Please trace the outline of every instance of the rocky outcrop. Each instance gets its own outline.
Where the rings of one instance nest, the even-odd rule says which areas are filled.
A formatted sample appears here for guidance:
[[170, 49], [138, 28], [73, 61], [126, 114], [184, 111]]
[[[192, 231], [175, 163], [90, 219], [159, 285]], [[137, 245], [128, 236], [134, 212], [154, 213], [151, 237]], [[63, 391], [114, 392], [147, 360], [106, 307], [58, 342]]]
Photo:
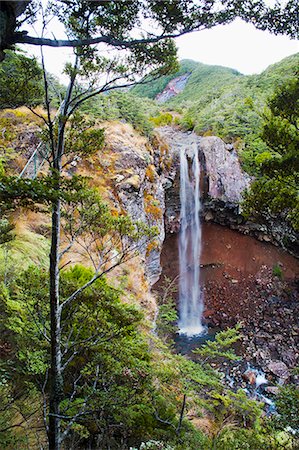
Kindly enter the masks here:
[[162, 92], [157, 95], [155, 99], [159, 103], [164, 103], [184, 90], [184, 89], [191, 74], [192, 73], [186, 73], [182, 75], [171, 80], [167, 85]]
[[[147, 278], [150, 284], [155, 283], [161, 274], [160, 261], [160, 254], [165, 235], [164, 226], [164, 212], [165, 208], [164, 195], [164, 177], [160, 168], [160, 158], [155, 154], [155, 150], [149, 146], [147, 139], [137, 134], [130, 125], [117, 123], [105, 124], [107, 151], [106, 172], [108, 168], [113, 187], [111, 191], [111, 199], [117, 207], [127, 212], [134, 220], [142, 222], [151, 227], [156, 227], [158, 231], [156, 238], [153, 242], [148, 243], [146, 239], [140, 242], [140, 252], [145, 262]], [[102, 159], [101, 164], [105, 163]]]
[[205, 195], [213, 199], [219, 199], [227, 203], [233, 203], [238, 204], [242, 199], [242, 192], [250, 186], [250, 177], [242, 171], [239, 161], [237, 153], [231, 144], [225, 144], [220, 138], [213, 136], [209, 137], [202, 137], [199, 141], [199, 146], [204, 158], [205, 166], [205, 171], [208, 182], [208, 189]]
[[[182, 132], [169, 127], [160, 127], [159, 132], [169, 145], [173, 159], [173, 170], [169, 177], [169, 187], [167, 191], [166, 225], [168, 231], [173, 232], [177, 231], [178, 227], [178, 219], [180, 207], [179, 194], [179, 158], [181, 150], [190, 148], [194, 145], [198, 145], [201, 162], [202, 172], [202, 182], [201, 189], [204, 201], [202, 213], [206, 220], [212, 220], [217, 222], [217, 218], [214, 214], [213, 207], [221, 205], [224, 212], [227, 206], [233, 217], [239, 214], [239, 204], [242, 197], [242, 192], [250, 185], [250, 177], [244, 173], [241, 169], [237, 154], [232, 145], [226, 144], [218, 137], [200, 137], [193, 133]], [[244, 219], [240, 216], [239, 221]]]
[[251, 220], [245, 220], [241, 212], [239, 203], [229, 202], [209, 197], [204, 200], [203, 218], [208, 222], [214, 222], [245, 234], [253, 236], [260, 241], [269, 242], [274, 245], [282, 247], [294, 256], [299, 258], [299, 235], [290, 225], [285, 218], [283, 214], [279, 216], [275, 216], [269, 213], [259, 217], [259, 222]]

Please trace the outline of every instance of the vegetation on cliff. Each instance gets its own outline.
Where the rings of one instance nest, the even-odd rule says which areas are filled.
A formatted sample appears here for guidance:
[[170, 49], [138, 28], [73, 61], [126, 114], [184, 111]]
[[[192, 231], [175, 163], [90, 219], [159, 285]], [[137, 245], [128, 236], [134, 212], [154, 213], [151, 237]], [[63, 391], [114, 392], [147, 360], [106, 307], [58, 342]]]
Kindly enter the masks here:
[[299, 231], [299, 204], [298, 197], [299, 175], [299, 76], [297, 71], [297, 76], [289, 81], [281, 85], [270, 99], [268, 103], [268, 108], [264, 114], [264, 122], [261, 137], [267, 146], [268, 150], [260, 154], [256, 160], [259, 164], [259, 175], [253, 183], [249, 192], [246, 197], [246, 212], [252, 216], [256, 216], [260, 219], [268, 214], [284, 214], [285, 218], [291, 223], [295, 230]]
[[[261, 1], [254, 10], [251, 1], [213, 2], [203, 5], [191, 1], [175, 2], [89, 2], [60, 0], [52, 3], [46, 13], [52, 12], [65, 26], [71, 40], [29, 36], [26, 32], [17, 32], [18, 2], [2, 1], [0, 19], [5, 26], [1, 29], [0, 56], [5, 62], [0, 74], [2, 107], [25, 104], [37, 118], [36, 129], [31, 131], [48, 149], [45, 172], [25, 179], [16, 176], [12, 160], [18, 149], [19, 136], [15, 125], [19, 123], [20, 114], [6, 110], [0, 115], [3, 126], [0, 173], [1, 241], [0, 288], [1, 332], [0, 399], [0, 444], [4, 448], [48, 447], [57, 450], [61, 448], [128, 448], [133, 445], [142, 448], [142, 442], [155, 439], [156, 443], [144, 443], [147, 447], [183, 449], [236, 448], [254, 441], [255, 448], [277, 448], [277, 432], [265, 434], [260, 405], [246, 397], [245, 392], [229, 390], [221, 380], [221, 374], [206, 361], [214, 356], [235, 358], [226, 347], [237, 339], [237, 330], [223, 332], [215, 344], [198, 353], [198, 362], [174, 354], [152, 333], [144, 315], [148, 312], [125, 292], [128, 288], [125, 273], [115, 288], [116, 280], [105, 276], [135, 256], [138, 247], [155, 237], [156, 230], [130, 218], [126, 212], [103, 202], [99, 186], [75, 172], [79, 160], [92, 168], [94, 153], [104, 149], [104, 131], [94, 118], [105, 119], [124, 118], [147, 136], [151, 134], [151, 124], [146, 115], [156, 115], [156, 107], [149, 100], [145, 104], [123, 92], [89, 103], [96, 95], [131, 85], [151, 69], [155, 77], [177, 69], [176, 49], [171, 37], [229, 21], [238, 15], [262, 28], [295, 35], [294, 7], [268, 9]], [[76, 48], [74, 62], [66, 65], [65, 72], [70, 82], [62, 89], [47, 72], [42, 54], [42, 67], [25, 55], [2, 51], [18, 42], [36, 45], [69, 46]], [[25, 228], [22, 234], [12, 228], [17, 212], [39, 214], [41, 223], [33, 225], [34, 232]], [[162, 218], [161, 205], [151, 192], [145, 191], [145, 212], [155, 220]], [[186, 417], [188, 413], [197, 419], [201, 414], [210, 418], [212, 425], [206, 435]], [[135, 36], [141, 16], [155, 22], [160, 34], [153, 35], [152, 29]], [[156, 175], [150, 155], [144, 162], [147, 180], [155, 180]], [[113, 50], [109, 57], [103, 57], [92, 44], [103, 43]], [[273, 20], [273, 15], [289, 16], [288, 28]], [[128, 188], [137, 191], [139, 184], [138, 174], [133, 173]], [[220, 69], [227, 79], [240, 75]], [[43, 16], [44, 30], [52, 22]], [[171, 309], [166, 310], [166, 320], [171, 319]], [[137, 260], [134, 272], [138, 272], [141, 263]], [[42, 99], [44, 108], [34, 108]], [[114, 56], [114, 49], [123, 56]], [[79, 260], [84, 266], [74, 263]]]

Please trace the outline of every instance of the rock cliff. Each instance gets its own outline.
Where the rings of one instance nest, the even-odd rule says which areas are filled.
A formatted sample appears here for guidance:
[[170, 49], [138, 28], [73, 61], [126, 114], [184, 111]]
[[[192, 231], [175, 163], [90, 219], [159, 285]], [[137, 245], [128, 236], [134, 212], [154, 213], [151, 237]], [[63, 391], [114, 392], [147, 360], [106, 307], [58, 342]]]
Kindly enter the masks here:
[[[250, 177], [244, 173], [241, 169], [237, 154], [232, 145], [225, 144], [220, 138], [212, 136], [210, 137], [200, 137], [193, 133], [187, 133], [175, 130], [170, 127], [160, 127], [159, 132], [169, 145], [173, 160], [172, 170], [169, 174], [169, 183], [167, 191], [167, 198], [166, 219], [167, 231], [173, 232], [177, 231], [179, 227], [178, 223], [180, 206], [179, 193], [179, 157], [181, 150], [191, 148], [194, 144], [199, 147], [200, 153], [202, 176], [201, 190], [204, 201], [204, 205], [203, 214], [206, 220], [211, 220], [215, 218], [209, 212], [211, 207], [209, 202], [225, 205], [232, 205], [238, 211], [240, 202], [242, 198], [242, 192], [250, 185]], [[207, 209], [205, 205], [210, 205]]]
[[161, 127], [158, 131], [163, 139], [168, 143], [173, 159], [172, 171], [168, 175], [168, 184], [166, 192], [166, 231], [171, 233], [179, 231], [179, 212], [180, 208], [179, 193], [179, 155], [182, 148], [188, 148], [195, 144], [199, 146], [202, 171], [202, 182], [201, 189], [203, 198], [202, 215], [206, 222], [214, 222], [253, 236], [262, 241], [273, 243], [286, 249], [295, 256], [299, 255], [298, 233], [294, 231], [282, 217], [267, 216], [259, 223], [249, 220], [245, 220], [241, 213], [242, 192], [250, 186], [251, 178], [241, 168], [236, 150], [231, 144], [226, 144], [219, 138], [214, 136], [200, 137], [193, 133], [182, 132], [169, 127]]
[[141, 221], [151, 227], [155, 226], [158, 231], [155, 241], [149, 244], [142, 242], [140, 253], [145, 262], [147, 278], [151, 286], [160, 277], [160, 254], [165, 235], [163, 217], [165, 208], [164, 197], [164, 176], [160, 166], [162, 161], [158, 146], [155, 150], [149, 143], [147, 139], [137, 134], [130, 125], [119, 123], [105, 124], [106, 146], [106, 157], [101, 156], [100, 165], [106, 164], [109, 174], [111, 187], [110, 191], [110, 199], [116, 207], [125, 211], [135, 220]]

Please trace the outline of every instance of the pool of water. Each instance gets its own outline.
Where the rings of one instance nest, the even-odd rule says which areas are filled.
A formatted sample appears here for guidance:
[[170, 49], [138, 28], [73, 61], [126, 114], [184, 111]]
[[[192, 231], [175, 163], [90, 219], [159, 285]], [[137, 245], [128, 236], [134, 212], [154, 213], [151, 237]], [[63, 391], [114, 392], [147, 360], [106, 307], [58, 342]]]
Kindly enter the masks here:
[[192, 351], [206, 343], [208, 341], [214, 341], [216, 333], [220, 331], [218, 328], [205, 327], [204, 331], [198, 335], [188, 336], [185, 334], [176, 334], [174, 341], [175, 341], [175, 347], [177, 352], [183, 355], [191, 355]]

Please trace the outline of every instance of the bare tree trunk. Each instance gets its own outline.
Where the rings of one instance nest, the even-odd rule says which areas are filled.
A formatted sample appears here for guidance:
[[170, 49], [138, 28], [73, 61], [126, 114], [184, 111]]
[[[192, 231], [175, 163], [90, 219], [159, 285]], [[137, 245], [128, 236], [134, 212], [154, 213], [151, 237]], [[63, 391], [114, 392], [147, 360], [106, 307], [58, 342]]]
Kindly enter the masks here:
[[60, 446], [60, 402], [62, 398], [63, 390], [63, 383], [61, 365], [61, 323], [60, 325], [61, 314], [59, 300], [59, 253], [60, 231], [60, 199], [53, 204], [52, 215], [52, 232], [50, 258], [50, 311], [51, 333], [51, 355], [50, 378], [49, 420], [49, 450], [59, 450]]
[[176, 434], [179, 435], [181, 430], [182, 423], [184, 415], [184, 412], [186, 404], [186, 394], [184, 394], [183, 401], [182, 405], [181, 410], [179, 421], [179, 423], [176, 430]]
[[[50, 450], [59, 450], [61, 443], [61, 432], [60, 403], [63, 398], [62, 356], [61, 351], [61, 315], [60, 294], [59, 290], [60, 286], [60, 273], [59, 269], [60, 255], [60, 238], [61, 216], [61, 201], [59, 197], [52, 203], [52, 218], [51, 239], [50, 262], [50, 324], [51, 332], [50, 336], [51, 346], [50, 383], [49, 414], [49, 430], [48, 437]], [[65, 124], [64, 119], [59, 121], [58, 132], [58, 140], [56, 150], [53, 155], [53, 177], [55, 181], [54, 185], [57, 192], [60, 192], [61, 161], [64, 149], [64, 136]]]

